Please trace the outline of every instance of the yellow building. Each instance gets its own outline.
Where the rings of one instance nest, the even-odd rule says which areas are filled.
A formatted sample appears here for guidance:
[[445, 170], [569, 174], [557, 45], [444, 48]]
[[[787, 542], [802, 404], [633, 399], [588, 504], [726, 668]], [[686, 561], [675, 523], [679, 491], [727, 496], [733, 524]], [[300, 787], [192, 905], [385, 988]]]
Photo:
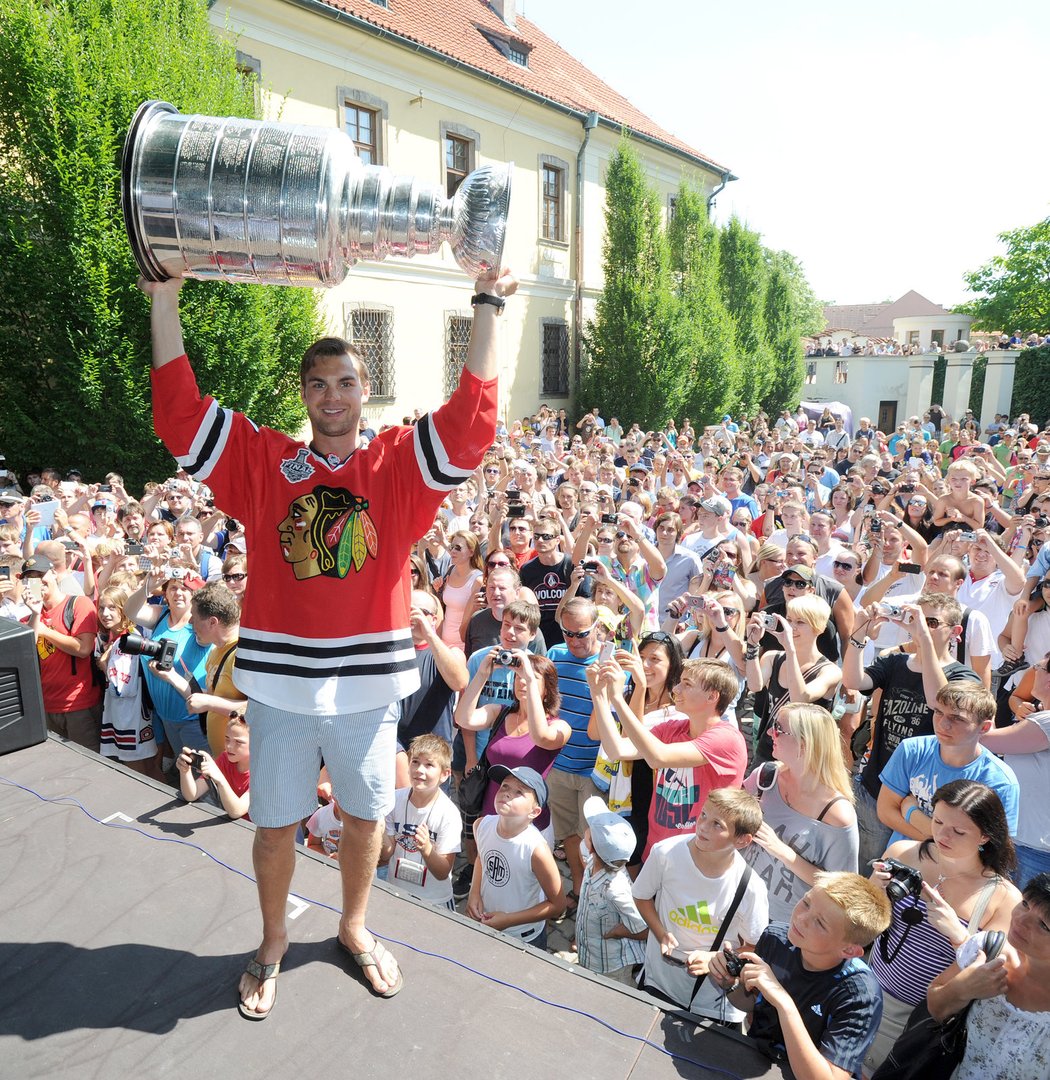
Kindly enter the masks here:
[[[311, 0], [220, 0], [210, 11], [216, 30], [235, 35], [241, 64], [259, 75], [265, 118], [343, 128], [352, 136], [363, 159], [446, 187], [450, 194], [464, 174], [483, 162], [516, 162], [504, 262], [522, 281], [517, 299], [508, 304], [501, 326], [501, 413], [509, 417], [529, 415], [541, 401], [571, 409], [579, 372], [578, 325], [585, 325], [602, 286], [601, 255], [604, 230], [604, 174], [624, 128], [632, 134], [650, 177], [669, 207], [684, 174], [709, 195], [734, 178], [729, 171], [670, 135], [572, 57], [539, 28], [518, 15], [510, 0]], [[367, 413], [373, 422], [393, 421], [440, 403], [457, 380], [469, 331], [471, 284], [446, 251], [442, 255], [358, 265], [344, 284], [325, 295], [331, 330], [361, 344], [370, 362], [373, 394]]]

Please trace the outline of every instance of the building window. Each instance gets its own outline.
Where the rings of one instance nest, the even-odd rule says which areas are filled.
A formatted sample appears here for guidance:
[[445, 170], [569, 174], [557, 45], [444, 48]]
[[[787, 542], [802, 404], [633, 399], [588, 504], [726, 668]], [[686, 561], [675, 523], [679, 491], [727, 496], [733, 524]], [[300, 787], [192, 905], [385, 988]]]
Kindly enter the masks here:
[[385, 165], [385, 146], [388, 106], [384, 100], [362, 89], [344, 86], [338, 88], [338, 108], [340, 125], [353, 141], [360, 160], [367, 165]]
[[834, 383], [839, 384], [844, 384], [847, 382], [848, 368], [848, 361], [844, 360], [840, 360], [836, 362], [834, 377]]
[[392, 328], [393, 310], [348, 306], [346, 310], [347, 338], [356, 346], [363, 356], [369, 375], [371, 400], [382, 399], [393, 399], [396, 395]]
[[542, 175], [542, 194], [543, 202], [542, 225], [542, 235], [545, 240], [562, 240], [562, 192], [563, 174], [561, 169], [550, 165], [544, 165]]
[[817, 366], [815, 362], [807, 362], [806, 367], [805, 385], [814, 385], [816, 382], [816, 372]]
[[464, 178], [470, 170], [471, 145], [469, 141], [456, 135], [446, 134], [445, 139], [445, 160], [446, 188], [447, 196], [451, 198]]
[[464, 364], [465, 364], [472, 326], [472, 317], [448, 312], [446, 319], [444, 368], [444, 394], [446, 401], [458, 386]]
[[373, 165], [378, 164], [377, 111], [347, 102], [345, 129], [353, 141], [359, 157], [363, 164]]
[[939, 348], [943, 348], [945, 332], [943, 329], [931, 330], [931, 346], [936, 346]]
[[541, 361], [542, 381], [541, 394], [549, 396], [569, 396], [569, 337], [567, 323], [563, 320], [544, 320], [542, 324], [542, 352]]
[[509, 42], [507, 52], [508, 59], [519, 66], [528, 67], [528, 62], [527, 53], [519, 47]]
[[920, 334], [918, 330], [913, 330], [908, 332], [907, 339], [907, 344], [909, 345], [918, 346]]

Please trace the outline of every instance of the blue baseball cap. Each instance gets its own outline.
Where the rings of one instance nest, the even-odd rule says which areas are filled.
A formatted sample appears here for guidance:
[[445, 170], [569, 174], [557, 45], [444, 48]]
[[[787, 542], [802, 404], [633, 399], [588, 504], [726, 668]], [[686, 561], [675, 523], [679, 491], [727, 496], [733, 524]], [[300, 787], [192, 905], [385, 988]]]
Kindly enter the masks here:
[[503, 765], [493, 765], [488, 772], [488, 778], [497, 783], [502, 783], [507, 776], [513, 776], [535, 793], [538, 805], [542, 808], [546, 806], [548, 795], [548, 789], [545, 781], [541, 774], [530, 767], [520, 766], [512, 769]]

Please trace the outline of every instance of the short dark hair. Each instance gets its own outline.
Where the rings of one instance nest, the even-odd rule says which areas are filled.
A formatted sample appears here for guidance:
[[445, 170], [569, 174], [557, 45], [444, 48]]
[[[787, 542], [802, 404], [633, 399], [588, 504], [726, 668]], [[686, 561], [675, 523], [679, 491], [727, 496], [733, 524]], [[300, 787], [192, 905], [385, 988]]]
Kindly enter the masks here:
[[304, 354], [300, 366], [300, 384], [304, 385], [307, 377], [319, 360], [335, 357], [348, 356], [355, 362], [361, 382], [368, 386], [370, 382], [368, 369], [363, 356], [353, 344], [343, 338], [335, 337], [324, 337], [311, 344]]

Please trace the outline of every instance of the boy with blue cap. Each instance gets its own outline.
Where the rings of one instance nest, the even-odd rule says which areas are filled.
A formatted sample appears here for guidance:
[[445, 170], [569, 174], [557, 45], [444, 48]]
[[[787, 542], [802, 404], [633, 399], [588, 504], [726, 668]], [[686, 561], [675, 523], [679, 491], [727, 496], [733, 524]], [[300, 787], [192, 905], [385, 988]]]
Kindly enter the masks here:
[[633, 829], [626, 819], [610, 810], [601, 797], [591, 796], [584, 803], [583, 811], [587, 826], [581, 847], [585, 868], [576, 918], [576, 945], [580, 965], [615, 981], [635, 986], [634, 969], [644, 961], [647, 926], [632, 895], [632, 883], [625, 867], [637, 844]]
[[559, 917], [565, 906], [560, 874], [549, 846], [533, 823], [547, 802], [547, 784], [536, 770], [521, 765], [513, 769], [497, 764], [489, 769], [488, 777], [501, 785], [495, 796], [495, 814], [479, 818], [473, 825], [478, 854], [466, 909], [468, 916], [493, 929], [505, 932], [539, 948], [546, 947], [546, 920]]

